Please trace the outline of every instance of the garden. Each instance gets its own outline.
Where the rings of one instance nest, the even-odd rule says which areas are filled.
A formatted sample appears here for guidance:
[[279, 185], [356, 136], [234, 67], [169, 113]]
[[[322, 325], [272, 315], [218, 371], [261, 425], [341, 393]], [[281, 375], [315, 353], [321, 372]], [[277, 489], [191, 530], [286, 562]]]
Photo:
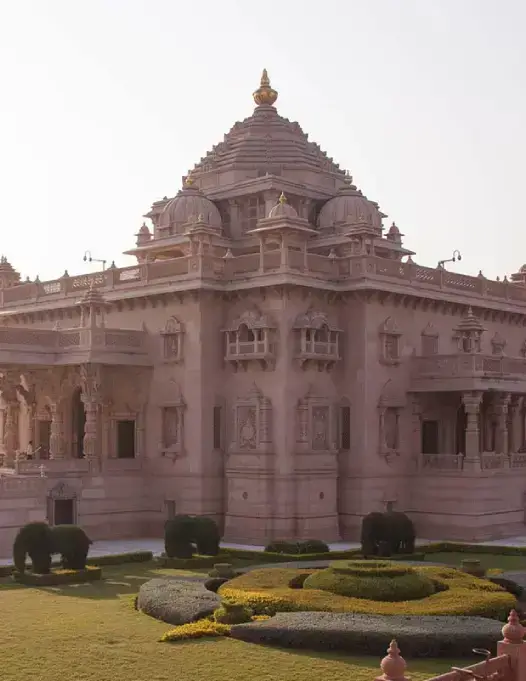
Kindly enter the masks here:
[[[330, 553], [324, 542], [274, 543], [264, 551], [221, 550], [218, 528], [211, 519], [179, 516], [165, 525], [165, 554], [156, 560], [149, 552], [89, 558], [90, 540], [80, 528], [65, 526], [52, 528], [36, 522], [21, 529], [14, 543], [14, 566], [1, 568], [3, 680], [10, 681], [31, 676], [47, 681], [66, 674], [74, 679], [171, 679], [176, 665], [178, 679], [194, 679], [197, 672], [221, 680], [261, 675], [270, 680], [308, 680], [329, 673], [334, 678], [374, 679], [379, 673], [379, 662], [393, 637], [406, 658], [411, 658], [410, 677], [422, 680], [448, 670], [452, 665], [467, 666], [474, 647], [494, 650], [510, 610], [521, 605], [521, 585], [509, 577], [526, 570], [526, 551], [515, 548], [494, 548], [441, 543], [414, 549], [414, 530], [404, 515], [364, 519], [361, 550]], [[441, 556], [458, 557], [458, 562], [443, 560]]]

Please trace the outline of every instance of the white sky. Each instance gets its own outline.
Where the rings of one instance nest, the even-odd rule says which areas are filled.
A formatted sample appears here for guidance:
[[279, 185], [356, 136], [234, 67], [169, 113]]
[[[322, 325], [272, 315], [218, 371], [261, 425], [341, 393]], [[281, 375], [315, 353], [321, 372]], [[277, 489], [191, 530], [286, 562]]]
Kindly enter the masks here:
[[257, 87], [262, 67], [266, 67], [279, 96], [277, 107], [281, 114], [299, 122], [312, 139], [352, 173], [358, 186], [389, 215], [406, 235], [405, 244], [417, 252], [416, 262], [433, 266], [459, 248], [464, 260], [451, 269], [493, 276], [514, 272], [526, 261], [526, 237], [521, 214], [526, 138], [526, 40], [526, 3], [522, 0], [359, 0], [266, 0], [262, 2], [205, 0], [184, 3], [173, 0], [0, 0], [0, 250], [23, 275], [48, 279], [99, 268], [81, 261], [86, 248], [96, 257], [129, 265], [123, 251], [133, 246], [142, 217], [154, 200], [177, 192], [183, 175], [238, 120], [252, 114], [252, 91]]

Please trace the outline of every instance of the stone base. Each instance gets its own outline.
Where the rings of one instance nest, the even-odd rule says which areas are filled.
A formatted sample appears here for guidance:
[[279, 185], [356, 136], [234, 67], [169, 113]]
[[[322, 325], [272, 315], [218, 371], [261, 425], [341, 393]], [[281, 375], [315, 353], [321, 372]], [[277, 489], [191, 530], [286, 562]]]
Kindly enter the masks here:
[[102, 571], [100, 567], [92, 566], [88, 566], [83, 570], [57, 570], [47, 574], [38, 574], [30, 572], [26, 572], [22, 573], [15, 571], [12, 576], [15, 581], [21, 584], [32, 586], [53, 586], [69, 584], [77, 584], [100, 580], [102, 577]]

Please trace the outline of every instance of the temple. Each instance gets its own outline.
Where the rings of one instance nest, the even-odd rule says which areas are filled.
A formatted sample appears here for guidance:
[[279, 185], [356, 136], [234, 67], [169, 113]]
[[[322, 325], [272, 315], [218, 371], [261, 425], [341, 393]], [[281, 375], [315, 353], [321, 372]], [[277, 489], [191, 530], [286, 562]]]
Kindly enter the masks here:
[[409, 513], [421, 538], [481, 540], [524, 533], [526, 496], [526, 265], [508, 282], [468, 276], [417, 264], [396, 223], [384, 227], [385, 213], [359, 190], [351, 177], [294, 123], [277, 113], [277, 94], [264, 71], [252, 115], [234, 126], [187, 174], [175, 197], [154, 201], [130, 251], [136, 265], [46, 281], [24, 281], [4, 256], [0, 264], [0, 555], [7, 555], [16, 529], [28, 521], [47, 519], [51, 524], [78, 523], [95, 539], [161, 536], [164, 521], [176, 513], [207, 514], [220, 522], [225, 540], [258, 545], [271, 539], [316, 538], [332, 542], [357, 539], [363, 515], [387, 506]]

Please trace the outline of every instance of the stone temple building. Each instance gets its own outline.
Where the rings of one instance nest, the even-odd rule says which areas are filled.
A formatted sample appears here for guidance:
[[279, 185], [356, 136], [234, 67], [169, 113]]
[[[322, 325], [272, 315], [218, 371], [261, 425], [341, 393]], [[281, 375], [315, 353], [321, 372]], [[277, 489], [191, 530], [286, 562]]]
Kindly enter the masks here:
[[386, 228], [379, 205], [364, 195], [345, 171], [304, 133], [300, 125], [280, 116], [275, 106], [278, 95], [264, 71], [252, 115], [235, 125], [189, 172], [176, 195], [153, 203], [130, 251], [137, 264], [84, 275], [23, 282], [4, 256], [0, 265], [0, 454], [0, 555], [7, 554], [16, 528], [30, 520], [81, 524], [94, 539], [161, 536], [164, 520], [176, 513], [206, 514], [218, 519], [226, 540], [256, 544], [275, 538], [357, 539], [363, 514], [390, 506], [411, 514], [420, 537], [476, 540], [517, 535], [524, 531], [526, 487], [526, 266], [510, 280], [496, 281], [418, 265], [395, 223]]

